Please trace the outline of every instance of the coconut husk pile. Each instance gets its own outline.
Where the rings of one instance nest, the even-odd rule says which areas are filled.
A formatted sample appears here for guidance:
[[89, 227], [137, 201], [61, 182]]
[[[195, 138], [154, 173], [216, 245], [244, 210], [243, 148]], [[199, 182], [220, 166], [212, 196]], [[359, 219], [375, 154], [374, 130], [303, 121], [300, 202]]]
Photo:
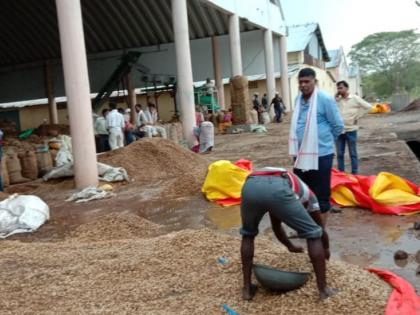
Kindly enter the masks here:
[[[128, 233], [126, 239], [110, 240], [108, 233], [113, 234], [118, 227], [118, 219], [108, 217], [96, 224], [78, 228], [67, 240], [59, 242], [22, 243], [17, 241], [3, 241], [0, 249], [1, 281], [0, 292], [1, 296], [0, 307], [3, 313], [23, 314], [28, 311], [39, 314], [91, 314], [95, 313], [110, 314], [223, 314], [222, 305], [225, 304], [240, 314], [371, 314], [383, 314], [391, 290], [385, 282], [356, 266], [333, 261], [328, 264], [328, 277], [330, 285], [341, 290], [336, 296], [323, 302], [318, 302], [315, 281], [313, 275], [306, 285], [298, 290], [281, 295], [268, 292], [260, 287], [252, 303], [241, 300], [241, 267], [239, 254], [240, 238], [205, 229], [199, 230], [185, 230], [153, 237]], [[287, 253], [281, 246], [262, 236], [257, 238], [255, 261], [286, 270], [312, 271], [307, 255]], [[127, 220], [122, 219], [123, 230], [128, 221], [145, 229], [159, 229], [161, 228], [139, 217], [130, 216]], [[228, 262], [224, 265], [218, 264], [218, 258], [223, 256]]]
[[401, 110], [399, 110], [403, 112], [410, 111], [420, 110], [420, 99], [415, 99], [415, 100], [411, 102], [411, 103]]
[[208, 163], [204, 158], [168, 140], [160, 138], [154, 138], [134, 142], [123, 148], [105, 153], [98, 157], [99, 161], [106, 164], [117, 167], [122, 167], [127, 170], [129, 176], [135, 180], [136, 184], [143, 184], [148, 185], [161, 181], [168, 185], [167, 193], [177, 195], [190, 195], [199, 192], [204, 181], [206, 175]]

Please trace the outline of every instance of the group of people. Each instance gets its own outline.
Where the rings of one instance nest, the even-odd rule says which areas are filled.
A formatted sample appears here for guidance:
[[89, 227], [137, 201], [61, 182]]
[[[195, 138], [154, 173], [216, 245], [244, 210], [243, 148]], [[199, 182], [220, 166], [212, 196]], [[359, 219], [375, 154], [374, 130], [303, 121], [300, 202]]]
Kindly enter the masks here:
[[303, 252], [303, 248], [292, 243], [283, 229], [282, 222], [297, 231], [299, 237], [307, 240], [308, 254], [314, 269], [320, 299], [325, 299], [335, 294], [337, 290], [327, 286], [326, 273], [326, 262], [330, 257], [329, 239], [326, 227], [328, 213], [332, 208], [330, 201], [331, 192], [330, 188], [334, 154], [337, 149], [338, 167], [344, 172], [344, 154], [346, 143], [349, 147], [353, 174], [358, 172], [356, 143], [357, 139], [357, 120], [372, 106], [356, 95], [349, 94], [347, 81], [337, 82], [337, 93], [334, 98], [316, 88], [316, 72], [310, 68], [303, 68], [298, 75], [298, 81], [300, 92], [296, 99], [290, 128], [289, 145], [289, 154], [293, 157], [294, 163], [293, 173], [281, 168], [270, 167], [251, 173], [243, 187], [241, 208], [242, 226], [240, 231], [242, 236], [241, 252], [243, 271], [243, 299], [250, 300], [255, 295], [256, 286], [251, 283], [252, 266], [254, 253], [254, 240], [258, 232], [258, 226], [264, 214], [268, 212], [270, 217], [273, 231], [278, 240], [287, 247], [290, 252]]
[[164, 128], [158, 125], [158, 113], [156, 107], [152, 102], [147, 105], [136, 104], [135, 109], [136, 113], [134, 123], [131, 122], [131, 109], [126, 109], [118, 108], [115, 103], [109, 103], [109, 109], [106, 108], [102, 110], [102, 116], [97, 118], [96, 119], [94, 125], [97, 148], [98, 153], [117, 149], [129, 144], [140, 138], [146, 137], [150, 138], [159, 135], [164, 138], [167, 138], [166, 131]]
[[260, 102], [258, 91], [253, 96], [252, 105], [253, 103], [253, 108], [258, 114], [258, 122], [262, 124], [264, 123], [264, 115], [269, 115], [270, 110], [272, 105], [274, 110], [275, 115], [274, 122], [278, 123], [282, 122], [282, 116], [286, 109], [282, 99], [278, 92], [276, 92], [274, 97], [269, 104], [268, 95], [265, 93]]

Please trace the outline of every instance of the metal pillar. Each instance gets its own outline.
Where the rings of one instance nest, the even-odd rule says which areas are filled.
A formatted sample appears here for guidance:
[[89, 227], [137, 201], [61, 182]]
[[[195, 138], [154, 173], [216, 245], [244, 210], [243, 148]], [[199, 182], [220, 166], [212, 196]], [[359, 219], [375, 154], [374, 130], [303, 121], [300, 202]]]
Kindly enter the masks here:
[[45, 74], [45, 86], [46, 94], [48, 99], [49, 111], [49, 123], [52, 124], [58, 124], [58, 115], [57, 106], [54, 95], [54, 92], [52, 76], [52, 67], [50, 61], [46, 61], [44, 70]]
[[186, 0], [171, 0], [172, 8], [172, 18], [175, 43], [175, 47], [177, 71], [177, 101], [181, 114], [181, 118], [183, 125], [183, 134], [189, 145], [192, 146], [195, 144], [195, 138], [193, 134], [193, 129], [195, 125], [195, 105], [194, 98], [193, 79], [191, 57], [188, 24], [188, 20]]
[[[266, 79], [267, 93], [269, 104], [275, 95], [275, 91], [276, 87], [275, 82], [274, 61], [273, 50], [273, 44], [272, 31], [269, 29], [264, 30], [264, 43], [265, 61]], [[270, 111], [271, 117], [274, 117], [274, 108]]]
[[239, 18], [237, 14], [229, 15], [229, 41], [230, 45], [231, 63], [232, 76], [243, 75], [242, 64], [241, 50], [240, 35]]
[[290, 92], [289, 85], [288, 68], [287, 45], [286, 36], [280, 36], [280, 57], [281, 79], [281, 94], [283, 101], [283, 102], [286, 107], [287, 111], [291, 111], [291, 104], [290, 95], [289, 90]]
[[212, 40], [212, 47], [213, 65], [215, 81], [215, 83], [218, 93], [218, 102], [222, 109], [225, 109], [225, 104], [224, 87], [223, 80], [221, 72], [220, 57], [220, 51], [219, 38], [213, 35]]
[[76, 188], [85, 188], [89, 186], [97, 186], [98, 182], [98, 176], [96, 154], [93, 127], [92, 111], [86, 54], [85, 47], [80, 0], [56, 0], [61, 48], [67, 104], [71, 131], [74, 162], [75, 180]]

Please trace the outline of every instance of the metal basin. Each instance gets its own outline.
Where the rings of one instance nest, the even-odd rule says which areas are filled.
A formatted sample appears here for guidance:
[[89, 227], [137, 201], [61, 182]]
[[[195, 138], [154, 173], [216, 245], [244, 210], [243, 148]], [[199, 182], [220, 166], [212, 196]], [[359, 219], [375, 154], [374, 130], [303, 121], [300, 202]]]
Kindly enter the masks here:
[[263, 265], [258, 264], [254, 264], [253, 268], [255, 276], [260, 284], [264, 287], [271, 290], [276, 291], [285, 292], [297, 289], [302, 286], [308, 281], [310, 273], [302, 272], [293, 272], [283, 271], [276, 269]]

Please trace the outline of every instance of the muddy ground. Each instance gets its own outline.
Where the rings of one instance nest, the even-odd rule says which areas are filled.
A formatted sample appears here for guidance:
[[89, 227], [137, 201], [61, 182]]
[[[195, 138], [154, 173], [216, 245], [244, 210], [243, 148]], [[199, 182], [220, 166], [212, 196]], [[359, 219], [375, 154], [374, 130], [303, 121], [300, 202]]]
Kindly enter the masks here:
[[[69, 203], [64, 201], [73, 191], [71, 182], [67, 180], [44, 183], [38, 181], [9, 188], [9, 192], [35, 193], [45, 200], [51, 208], [51, 220], [43, 226], [36, 233], [16, 236], [10, 238], [30, 242], [58, 241], [67, 237], [81, 224], [91, 222], [106, 214], [123, 211], [139, 215], [156, 223], [162, 224], [166, 232], [186, 229], [206, 227], [222, 230], [229, 234], [236, 234], [240, 223], [238, 207], [220, 208], [206, 201], [199, 192], [193, 195], [181, 195], [167, 192], [175, 182], [170, 179], [166, 180], [136, 182], [115, 185], [116, 196], [110, 199], [80, 204]], [[331, 214], [329, 221], [330, 238], [333, 258], [359, 265], [364, 267], [373, 266], [389, 269], [405, 277], [420, 291], [420, 280], [414, 273], [417, 266], [413, 256], [398, 265], [394, 262], [393, 254], [398, 248], [414, 255], [420, 248], [419, 236], [412, 230], [413, 222], [420, 220], [420, 215], [408, 217], [387, 216], [373, 214], [366, 210], [348, 208], [341, 213]], [[365, 175], [376, 174], [381, 171], [388, 171], [411, 180], [418, 185], [420, 184], [420, 164], [403, 140], [399, 140], [398, 136], [405, 138], [419, 130], [420, 111], [400, 114], [369, 116], [361, 120], [359, 138], [360, 173]], [[269, 125], [267, 134], [217, 135], [214, 151], [204, 157], [210, 162], [221, 159], [235, 160], [245, 158], [253, 161], [255, 167], [268, 166], [282, 166], [290, 168], [292, 164], [287, 154], [288, 116], [283, 123]], [[265, 234], [270, 234], [269, 224], [265, 219], [261, 230]], [[137, 163], [141, 168], [141, 158]]]

